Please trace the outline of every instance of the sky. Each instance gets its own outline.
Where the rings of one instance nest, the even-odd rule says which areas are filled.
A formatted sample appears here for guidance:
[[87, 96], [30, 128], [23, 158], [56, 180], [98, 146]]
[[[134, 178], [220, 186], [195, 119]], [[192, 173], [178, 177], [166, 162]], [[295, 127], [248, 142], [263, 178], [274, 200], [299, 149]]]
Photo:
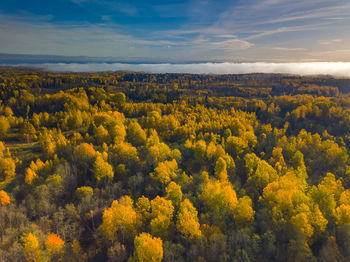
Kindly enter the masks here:
[[193, 0], [164, 0], [160, 1], [134, 0], [125, 1], [109, 0], [0, 0], [0, 53], [19, 54], [78, 56], [121, 58], [125, 61], [176, 62], [180, 63], [197, 62], [350, 62], [350, 0]]

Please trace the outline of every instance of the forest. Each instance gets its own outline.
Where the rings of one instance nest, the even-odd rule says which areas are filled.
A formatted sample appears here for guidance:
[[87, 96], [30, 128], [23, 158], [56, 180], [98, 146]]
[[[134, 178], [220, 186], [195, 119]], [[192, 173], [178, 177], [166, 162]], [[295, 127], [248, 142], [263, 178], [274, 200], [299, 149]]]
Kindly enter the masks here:
[[326, 76], [305, 77], [274, 74], [221, 75], [153, 74], [139, 72], [57, 73], [31, 69], [0, 67], [0, 261], [126, 261], [130, 262], [165, 261], [235, 261], [239, 262], [258, 261], [350, 261], [350, 79], [338, 79]]

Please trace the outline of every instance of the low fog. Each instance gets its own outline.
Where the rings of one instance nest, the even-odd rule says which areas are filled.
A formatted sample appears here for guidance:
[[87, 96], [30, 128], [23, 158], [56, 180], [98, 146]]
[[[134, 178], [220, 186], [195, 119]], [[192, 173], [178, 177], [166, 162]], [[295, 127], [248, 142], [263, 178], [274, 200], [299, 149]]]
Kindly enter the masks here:
[[113, 71], [139, 71], [151, 73], [182, 73], [205, 74], [235, 74], [258, 73], [275, 73], [299, 75], [330, 75], [338, 77], [350, 77], [350, 62], [316, 62], [294, 63], [270, 63], [258, 62], [256, 63], [206, 63], [184, 64], [136, 64], [114, 63], [54, 63], [32, 64], [25, 64], [11, 65], [13, 66], [32, 67], [45, 69], [50, 71], [63, 72], [90, 72]]

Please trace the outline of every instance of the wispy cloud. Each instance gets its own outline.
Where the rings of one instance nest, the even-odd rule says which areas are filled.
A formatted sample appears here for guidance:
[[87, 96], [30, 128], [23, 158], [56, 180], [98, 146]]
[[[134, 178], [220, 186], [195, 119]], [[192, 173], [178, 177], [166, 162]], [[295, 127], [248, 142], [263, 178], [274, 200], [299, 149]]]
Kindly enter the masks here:
[[255, 45], [247, 41], [239, 39], [229, 39], [229, 40], [214, 42], [211, 45], [218, 48], [235, 50], [240, 49], [246, 49], [254, 46]]
[[319, 40], [318, 43], [322, 45], [331, 45], [337, 43], [341, 43], [342, 41], [342, 39], [331, 39], [329, 40]]
[[281, 51], [287, 51], [291, 52], [298, 51], [306, 51], [309, 49], [303, 48], [296, 48], [280, 47], [274, 47], [271, 49]]

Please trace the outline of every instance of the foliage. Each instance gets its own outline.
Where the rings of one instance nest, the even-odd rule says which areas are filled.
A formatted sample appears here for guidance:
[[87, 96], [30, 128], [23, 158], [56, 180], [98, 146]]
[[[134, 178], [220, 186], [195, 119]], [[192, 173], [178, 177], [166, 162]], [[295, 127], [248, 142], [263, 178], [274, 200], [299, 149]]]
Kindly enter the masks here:
[[256, 74], [236, 75], [153, 74], [129, 72], [79, 73], [55, 73], [38, 70], [0, 68], [0, 212], [0, 261], [264, 261], [348, 261], [350, 257], [350, 114], [349, 79]]

